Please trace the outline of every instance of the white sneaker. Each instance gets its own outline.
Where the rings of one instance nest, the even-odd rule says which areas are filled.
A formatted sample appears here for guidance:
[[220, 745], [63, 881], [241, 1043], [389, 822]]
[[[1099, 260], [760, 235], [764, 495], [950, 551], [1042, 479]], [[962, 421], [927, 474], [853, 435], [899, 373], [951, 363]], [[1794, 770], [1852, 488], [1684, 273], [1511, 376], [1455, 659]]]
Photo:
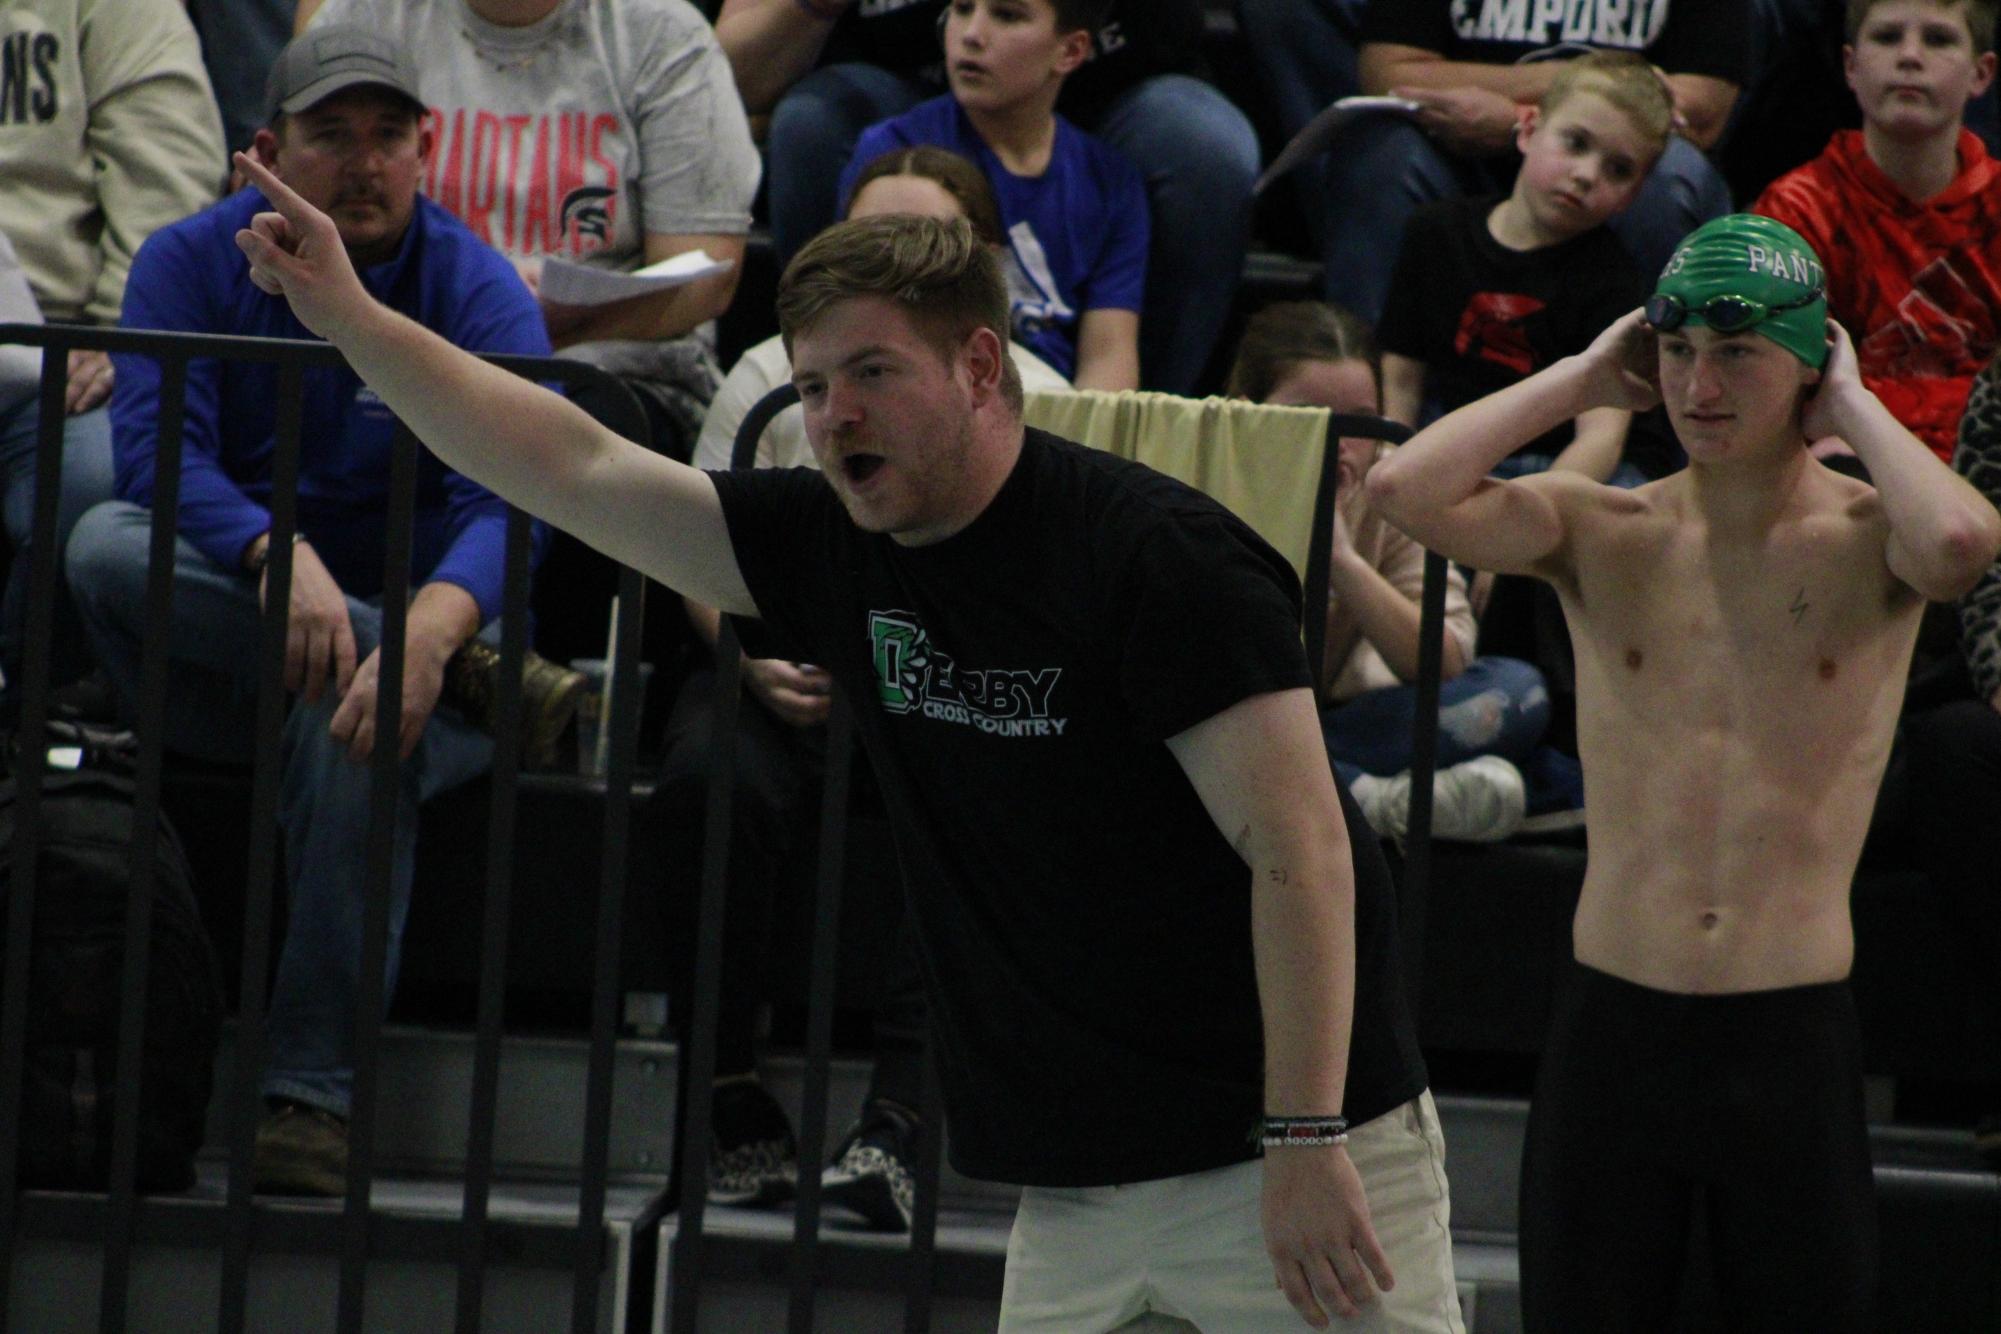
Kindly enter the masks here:
[[[1432, 836], [1453, 841], [1490, 842], [1505, 840], [1521, 828], [1526, 814], [1526, 786], [1519, 769], [1499, 756], [1480, 756], [1435, 773]], [[1371, 826], [1381, 835], [1401, 841], [1407, 836], [1411, 775], [1406, 771], [1388, 778], [1362, 774], [1351, 785], [1351, 791]]]

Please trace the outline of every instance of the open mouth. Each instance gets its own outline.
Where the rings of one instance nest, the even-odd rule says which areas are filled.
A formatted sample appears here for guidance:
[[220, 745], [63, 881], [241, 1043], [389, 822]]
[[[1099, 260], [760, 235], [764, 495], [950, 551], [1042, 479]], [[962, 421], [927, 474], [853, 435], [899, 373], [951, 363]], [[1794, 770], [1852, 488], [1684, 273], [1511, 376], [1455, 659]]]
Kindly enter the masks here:
[[885, 462], [882, 456], [871, 454], [852, 454], [843, 458], [840, 465], [846, 478], [853, 483], [860, 484], [865, 483], [879, 471]]
[[985, 76], [987, 72], [984, 66], [970, 62], [956, 62], [952, 67], [952, 72], [956, 77], [977, 79]]

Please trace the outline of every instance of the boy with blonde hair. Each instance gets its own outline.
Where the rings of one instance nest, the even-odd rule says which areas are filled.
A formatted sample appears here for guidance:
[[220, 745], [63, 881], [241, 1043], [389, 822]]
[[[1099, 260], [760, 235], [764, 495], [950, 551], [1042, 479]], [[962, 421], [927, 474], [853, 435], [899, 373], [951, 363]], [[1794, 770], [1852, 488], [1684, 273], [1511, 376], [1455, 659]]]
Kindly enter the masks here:
[[1820, 156], [1771, 184], [1752, 210], [1783, 222], [1805, 237], [1825, 263], [1829, 313], [1854, 333], [1863, 380], [1901, 422], [1948, 462], [1974, 378], [2001, 345], [2001, 167], [1962, 122], [1967, 103], [1987, 89], [1995, 74], [1996, 0], [1848, 0], [1844, 69], [1862, 111], [1863, 128], [1838, 131]]
[[[1653, 67], [1633, 53], [1603, 51], [1581, 55], [1558, 73], [1538, 107], [1524, 110], [1515, 138], [1524, 161], [1506, 198], [1449, 199], [1415, 213], [1406, 231], [1381, 327], [1385, 412], [1393, 419], [1417, 427], [1428, 403], [1446, 413], [1512, 384], [1590, 345], [1598, 332], [1641, 301], [1642, 277], [1625, 248], [1603, 225], [1632, 202], [1667, 144], [1673, 113], [1670, 95]], [[1605, 406], [1556, 426], [1502, 461], [1502, 472], [1512, 476], [1558, 466], [1607, 482], [1619, 471], [1631, 413]], [[1630, 469], [1621, 480], [1640, 480]]]

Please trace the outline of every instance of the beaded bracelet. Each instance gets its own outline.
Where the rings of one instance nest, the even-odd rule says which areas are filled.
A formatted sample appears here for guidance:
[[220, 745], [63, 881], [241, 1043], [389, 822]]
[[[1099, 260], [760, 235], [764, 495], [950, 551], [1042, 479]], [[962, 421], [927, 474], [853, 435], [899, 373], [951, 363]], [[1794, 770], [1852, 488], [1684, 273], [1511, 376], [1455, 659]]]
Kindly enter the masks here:
[[1263, 1117], [1258, 1138], [1263, 1148], [1315, 1147], [1346, 1144], [1348, 1136], [1349, 1125], [1345, 1118], [1338, 1116]]

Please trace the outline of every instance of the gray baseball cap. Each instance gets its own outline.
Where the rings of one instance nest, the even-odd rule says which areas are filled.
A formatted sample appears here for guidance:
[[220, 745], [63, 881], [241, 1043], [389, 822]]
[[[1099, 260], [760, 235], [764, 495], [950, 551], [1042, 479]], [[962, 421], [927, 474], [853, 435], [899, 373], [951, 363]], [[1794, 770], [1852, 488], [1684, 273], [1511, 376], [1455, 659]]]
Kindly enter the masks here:
[[417, 91], [417, 76], [405, 49], [368, 28], [351, 24], [327, 24], [314, 27], [293, 39], [276, 58], [267, 81], [265, 104], [267, 124], [279, 115], [300, 112], [345, 89], [360, 85], [378, 85], [408, 98], [420, 111], [425, 107]]

